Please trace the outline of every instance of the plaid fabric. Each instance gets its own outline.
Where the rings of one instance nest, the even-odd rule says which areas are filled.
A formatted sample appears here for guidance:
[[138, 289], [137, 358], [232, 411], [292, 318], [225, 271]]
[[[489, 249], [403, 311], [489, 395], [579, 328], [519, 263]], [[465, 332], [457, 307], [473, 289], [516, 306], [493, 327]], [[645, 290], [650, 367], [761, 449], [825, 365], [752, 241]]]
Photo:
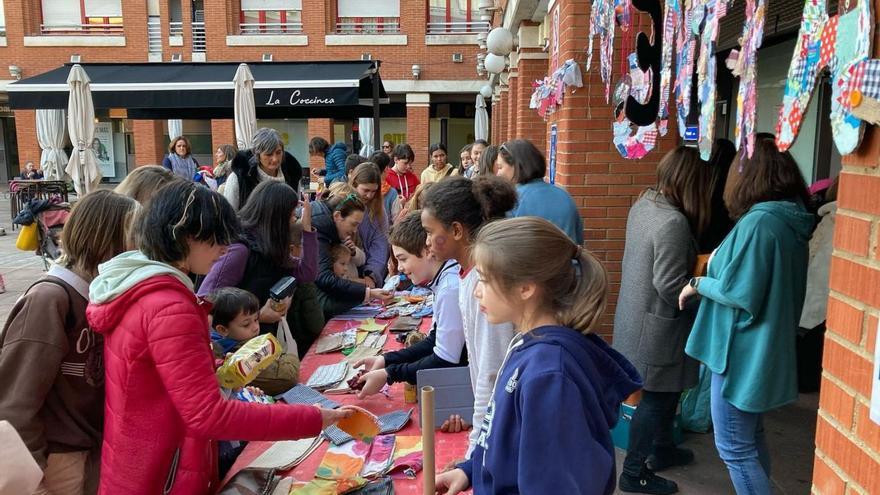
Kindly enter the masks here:
[[408, 411], [397, 411], [378, 417], [379, 423], [381, 428], [380, 433], [383, 434], [393, 433], [403, 429], [405, 425], [409, 422], [413, 410], [412, 408]]
[[338, 446], [353, 440], [353, 437], [343, 431], [334, 425], [330, 425], [323, 431], [323, 435], [333, 444]]
[[862, 80], [860, 86], [854, 86], [855, 89], [860, 89], [864, 96], [876, 99], [880, 99], [880, 60], [876, 59], [870, 59], [859, 64], [862, 68]]
[[324, 408], [333, 409], [340, 407], [340, 404], [325, 397], [314, 389], [304, 385], [298, 384], [283, 394], [276, 398], [283, 400], [286, 404], [292, 404], [317, 405]]
[[657, 137], [657, 131], [653, 130], [644, 133], [642, 140], [642, 142], [646, 149], [652, 149], [656, 145]]

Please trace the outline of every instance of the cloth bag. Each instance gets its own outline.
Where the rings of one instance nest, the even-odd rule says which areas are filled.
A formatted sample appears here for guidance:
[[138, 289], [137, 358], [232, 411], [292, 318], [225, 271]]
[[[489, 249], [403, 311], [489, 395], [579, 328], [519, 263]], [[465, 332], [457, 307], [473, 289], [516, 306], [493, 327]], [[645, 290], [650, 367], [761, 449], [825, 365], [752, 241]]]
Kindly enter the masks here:
[[34, 251], [39, 248], [38, 229], [39, 227], [36, 221], [27, 225], [22, 226], [16, 242], [16, 248], [23, 251]]
[[276, 337], [282, 348], [283, 354], [264, 370], [249, 385], [260, 388], [268, 394], [273, 396], [282, 394], [297, 384], [300, 365], [297, 343], [294, 339], [286, 318], [282, 318], [279, 322], [276, 332]]

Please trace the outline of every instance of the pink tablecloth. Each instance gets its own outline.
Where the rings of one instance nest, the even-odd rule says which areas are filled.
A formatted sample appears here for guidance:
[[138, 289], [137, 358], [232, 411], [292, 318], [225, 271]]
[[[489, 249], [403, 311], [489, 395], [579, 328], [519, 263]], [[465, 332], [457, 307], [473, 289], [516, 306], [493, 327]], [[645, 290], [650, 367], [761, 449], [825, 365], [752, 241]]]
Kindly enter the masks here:
[[[342, 404], [360, 406], [377, 415], [381, 415], [398, 410], [407, 410], [415, 406], [412, 419], [405, 429], [396, 435], [421, 435], [418, 404], [405, 404], [403, 394], [403, 384], [398, 383], [391, 387], [390, 397], [380, 394], [361, 401], [354, 395], [327, 395], [333, 400]], [[437, 470], [441, 469], [453, 460], [462, 458], [466, 452], [468, 436], [466, 432], [451, 434], [437, 431], [435, 435], [435, 453]], [[300, 383], [305, 383], [309, 377], [319, 366], [339, 362], [343, 357], [341, 353], [315, 354], [313, 347], [303, 359], [300, 372]], [[307, 481], [313, 479], [322, 458], [330, 443], [326, 441], [298, 467], [282, 474], [293, 476], [296, 480]], [[255, 459], [270, 446], [273, 442], [250, 442], [238, 459], [230, 472], [235, 472]], [[422, 476], [420, 472], [416, 480], [398, 480], [394, 482], [395, 494], [421, 494]], [[324, 329], [322, 335], [341, 331], [352, 326], [351, 322], [334, 320], [329, 322]], [[386, 330], [388, 336], [385, 349], [389, 351], [399, 349], [403, 346]], [[423, 330], [429, 322], [426, 318]]]

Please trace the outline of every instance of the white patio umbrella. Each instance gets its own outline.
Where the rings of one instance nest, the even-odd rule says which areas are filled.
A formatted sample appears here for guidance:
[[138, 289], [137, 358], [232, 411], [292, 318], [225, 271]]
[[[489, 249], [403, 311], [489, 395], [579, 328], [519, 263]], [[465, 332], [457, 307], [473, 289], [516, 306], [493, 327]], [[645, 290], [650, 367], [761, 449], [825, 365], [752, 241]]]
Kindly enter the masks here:
[[256, 121], [254, 95], [253, 96], [254, 78], [246, 63], [240, 63], [233, 80], [234, 84], [234, 112], [235, 132], [238, 149], [246, 149], [251, 148], [253, 137], [256, 131]]
[[373, 143], [374, 126], [373, 125], [373, 118], [359, 118], [359, 134], [362, 145], [360, 151], [360, 156], [369, 158], [374, 153], [375, 149]]
[[92, 146], [95, 132], [95, 112], [90, 87], [90, 80], [84, 69], [77, 63], [72, 67], [67, 80], [69, 86], [68, 119], [68, 127], [70, 140], [74, 148], [65, 171], [72, 179], [78, 196], [86, 194], [97, 188], [100, 182], [102, 175], [95, 152]]
[[181, 119], [169, 119], [167, 122], [168, 127], [169, 139], [172, 140], [182, 135], [183, 135], [183, 124]]
[[488, 116], [484, 97], [479, 92], [476, 96], [476, 108], [474, 124], [474, 131], [475, 139], [481, 139], [488, 140], [489, 128]]
[[37, 109], [36, 114], [36, 124], [37, 138], [42, 151], [40, 161], [40, 167], [43, 171], [46, 180], [60, 180], [65, 177], [64, 170], [68, 162], [68, 157], [63, 149], [66, 118], [64, 109]]

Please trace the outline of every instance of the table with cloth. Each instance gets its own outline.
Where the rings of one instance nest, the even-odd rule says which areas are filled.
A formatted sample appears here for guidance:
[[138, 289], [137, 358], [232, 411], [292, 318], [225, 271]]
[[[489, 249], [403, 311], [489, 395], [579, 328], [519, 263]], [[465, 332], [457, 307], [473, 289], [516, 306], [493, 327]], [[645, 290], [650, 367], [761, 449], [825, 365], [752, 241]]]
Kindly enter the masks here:
[[[355, 405], [363, 408], [378, 416], [395, 411], [407, 411], [411, 408], [415, 408], [411, 420], [405, 428], [394, 434], [400, 436], [421, 436], [418, 404], [404, 403], [404, 383], [397, 383], [389, 387], [389, 396], [381, 393], [363, 400], [358, 399], [356, 394], [324, 395], [330, 399], [343, 405]], [[438, 471], [455, 459], [463, 458], [467, 450], [468, 432], [453, 433], [443, 433], [438, 430], [435, 435], [435, 462]], [[325, 440], [316, 450], [297, 466], [287, 471], [277, 473], [283, 476], [291, 476], [297, 480], [306, 482], [312, 480], [330, 444]], [[345, 357], [341, 352], [316, 354], [314, 344], [302, 361], [300, 371], [299, 383], [305, 384], [313, 372], [320, 366], [337, 363]], [[254, 441], [249, 443], [238, 458], [230, 472], [235, 473], [250, 463], [268, 449], [275, 442], [267, 441]], [[396, 494], [421, 494], [423, 474], [421, 470], [415, 479], [394, 479], [394, 490]], [[352, 321], [332, 320], [324, 328], [322, 336], [342, 331], [352, 327]], [[384, 333], [388, 335], [384, 348], [386, 352], [400, 349], [404, 346], [395, 339], [395, 334], [389, 332], [386, 327]], [[425, 332], [430, 328], [430, 317], [422, 320], [421, 332]], [[223, 486], [229, 481], [228, 476], [223, 481]]]

